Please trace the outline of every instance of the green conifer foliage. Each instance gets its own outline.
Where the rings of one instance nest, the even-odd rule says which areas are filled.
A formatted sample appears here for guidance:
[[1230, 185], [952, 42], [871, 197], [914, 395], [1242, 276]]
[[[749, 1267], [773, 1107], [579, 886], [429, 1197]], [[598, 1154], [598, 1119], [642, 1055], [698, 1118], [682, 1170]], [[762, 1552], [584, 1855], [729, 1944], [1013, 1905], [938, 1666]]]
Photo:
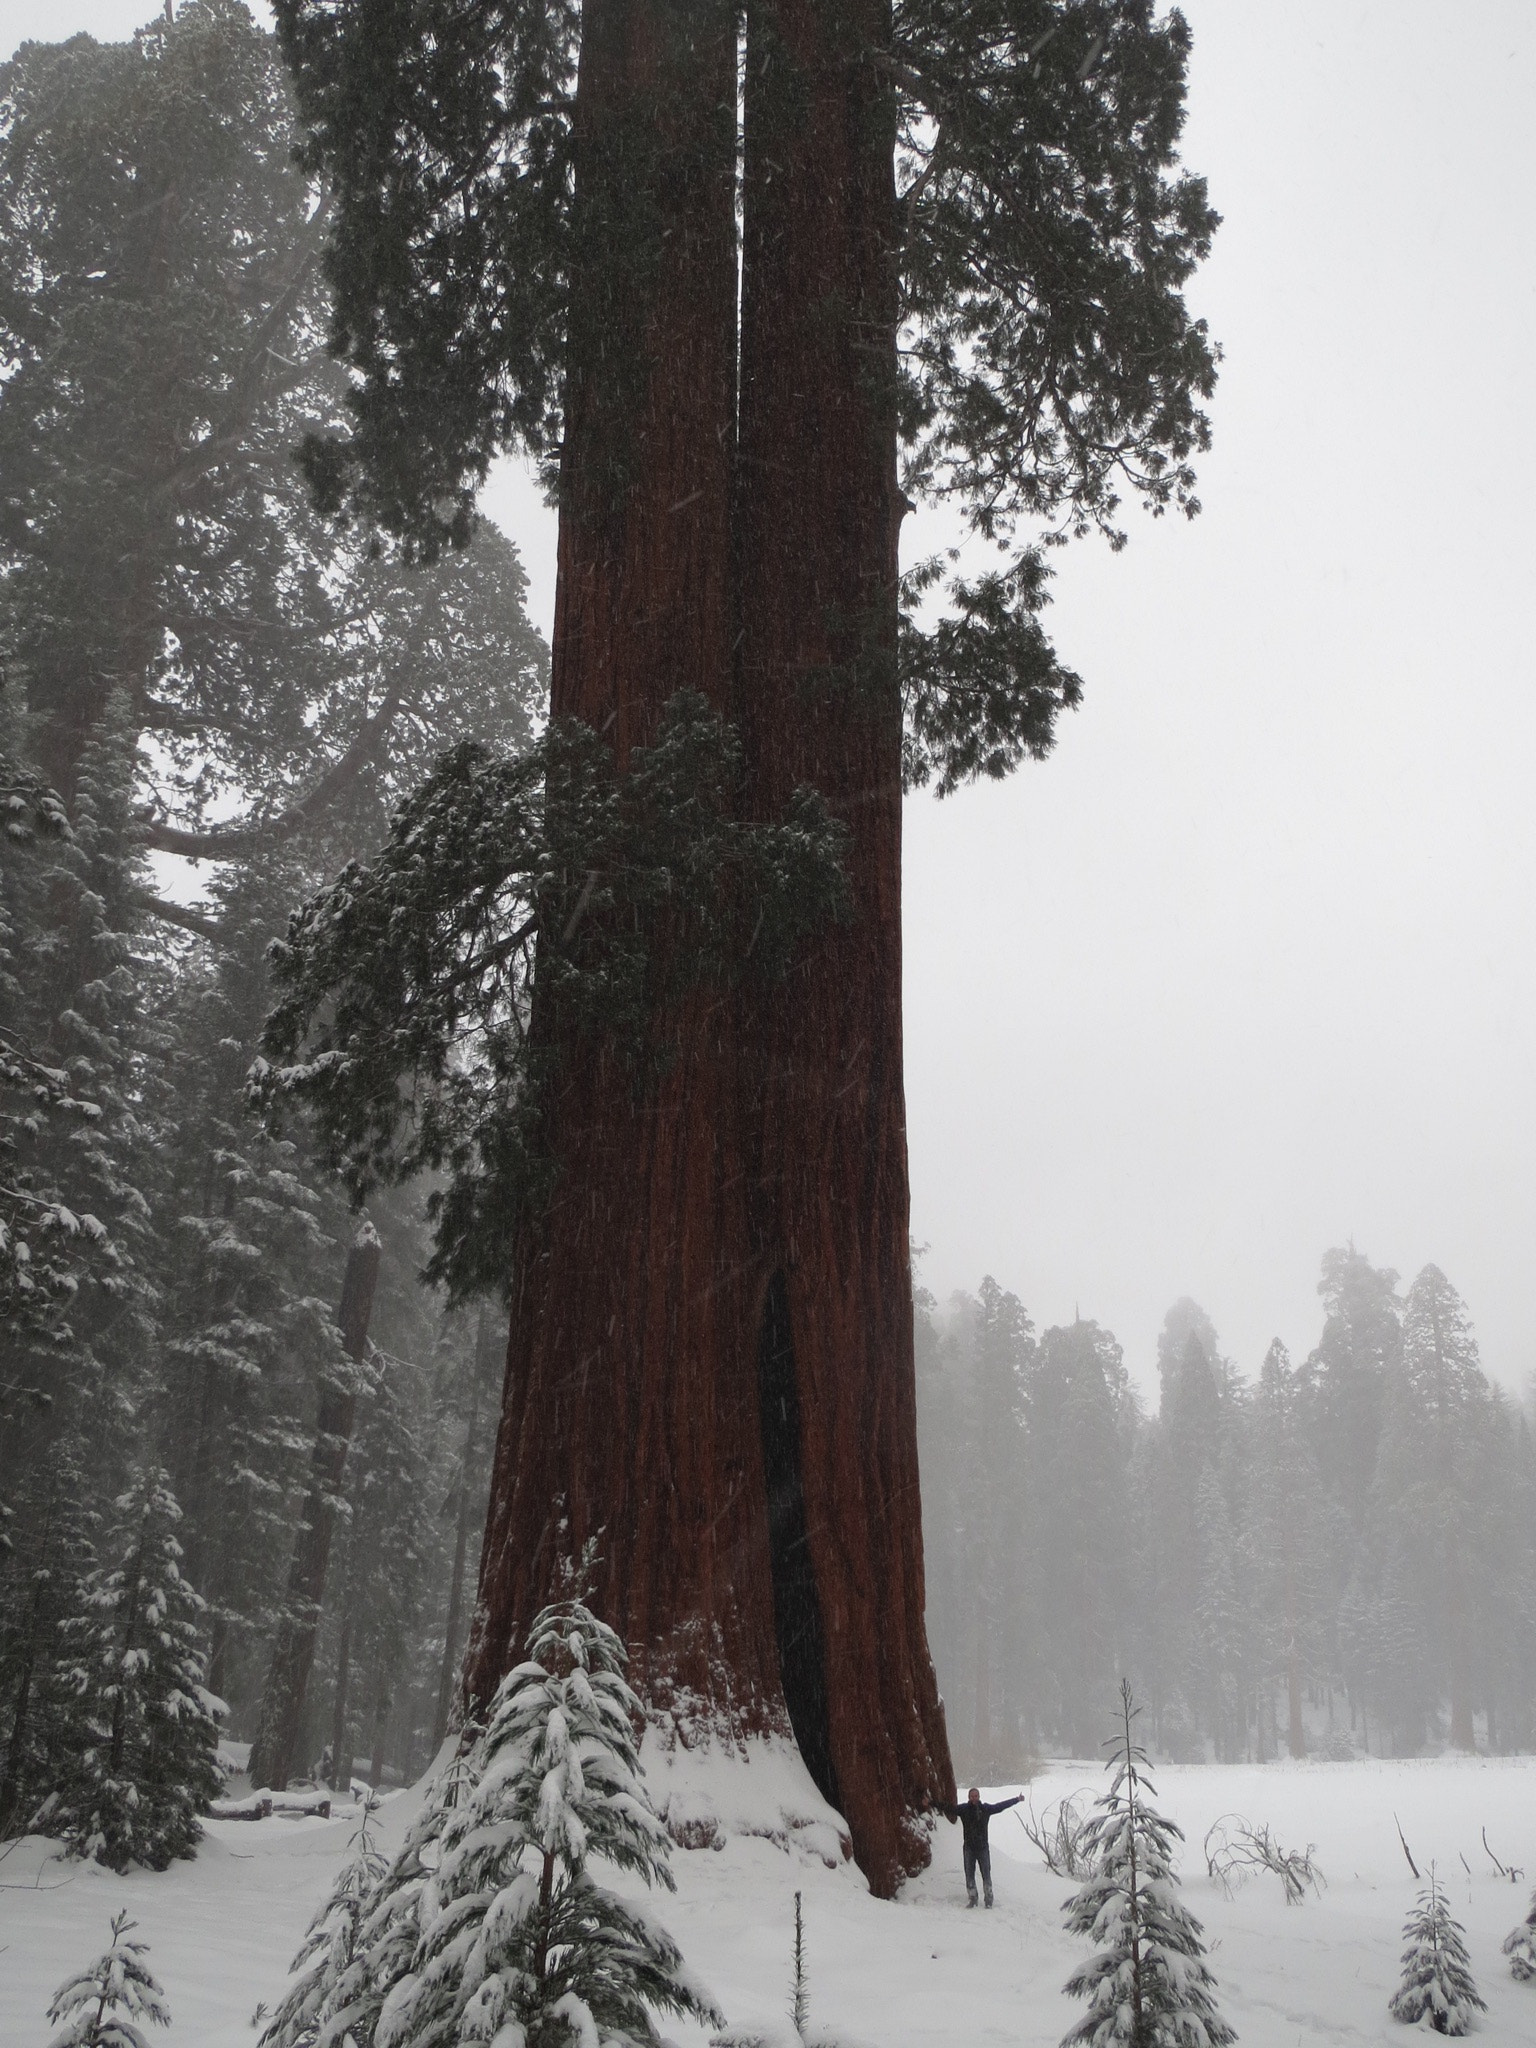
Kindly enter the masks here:
[[[667, 1062], [666, 1008], [692, 986], [781, 973], [798, 944], [825, 919], [846, 915], [842, 830], [812, 791], [798, 791], [777, 822], [742, 823], [731, 814], [741, 763], [737, 737], [695, 694], [681, 691], [669, 707], [654, 747], [636, 752], [622, 777], [601, 737], [575, 721], [557, 723], [525, 757], [499, 761], [471, 744], [453, 750], [395, 816], [388, 845], [371, 865], [354, 864], [296, 915], [274, 968], [280, 995], [254, 1086], [268, 1104], [293, 1096], [311, 1105], [329, 1154], [356, 1195], [431, 1168], [447, 1180], [431, 1197], [437, 1244], [426, 1274], [458, 1296], [505, 1284], [514, 1225], [527, 1204], [544, 1199], [556, 1167], [543, 1138], [541, 1089], [550, 1071], [550, 1042], [616, 1042], [641, 1084]], [[535, 970], [545, 1009], [542, 1036], [531, 1028]]]
[[657, 2011], [719, 2023], [713, 2001], [687, 1975], [675, 1945], [655, 1921], [597, 1883], [591, 1866], [602, 1863], [671, 1890], [670, 1840], [643, 1792], [634, 1732], [640, 1705], [621, 1675], [625, 1654], [617, 1638], [576, 1600], [543, 1611], [531, 1632], [525, 1660], [499, 1688], [479, 1751], [478, 1782], [446, 1824], [412, 1977], [387, 2004], [376, 2037], [378, 2048], [398, 2048], [432, 2039], [454, 2017], [467, 2036], [489, 2039], [510, 2021], [533, 2043], [623, 2040], [655, 2048]]
[[1200, 1924], [1180, 1901], [1172, 1851], [1182, 1832], [1148, 1803], [1155, 1790], [1144, 1772], [1145, 1752], [1132, 1740], [1134, 1710], [1129, 1682], [1121, 1682], [1121, 1730], [1113, 1740], [1110, 1790], [1099, 1799], [1084, 1832], [1083, 1846], [1094, 1874], [1063, 1906], [1069, 1930], [1093, 1940], [1098, 1951], [1067, 1981], [1067, 1994], [1089, 2000], [1089, 2009], [1064, 2039], [1063, 2048], [1224, 2048], [1237, 2037], [1215, 2006], [1215, 1984], [1206, 1962]]
[[73, 1697], [71, 1737], [74, 1760], [58, 1817], [71, 1850], [121, 1871], [136, 1863], [163, 1870], [173, 1858], [192, 1855], [202, 1832], [199, 1817], [223, 1783], [216, 1756], [221, 1705], [203, 1688], [203, 1601], [181, 1575], [181, 1548], [174, 1533], [181, 1513], [162, 1471], [149, 1470], [117, 1501], [116, 1562], [97, 1567], [81, 1581], [74, 1611], [64, 1620], [61, 1683]]
[[111, 1249], [99, 1218], [71, 1210], [43, 1164], [50, 1151], [36, 1143], [44, 1127], [99, 1117], [99, 1103], [73, 1094], [69, 1072], [49, 1062], [35, 1037], [39, 1019], [28, 1013], [25, 957], [30, 926], [40, 913], [40, 890], [50, 842], [66, 844], [73, 838], [61, 801], [39, 776], [0, 749], [0, 1325], [7, 1337], [8, 1362], [0, 1386], [0, 1415], [10, 1403], [43, 1392], [21, 1364], [34, 1345], [67, 1344], [72, 1336], [68, 1314], [89, 1257], [111, 1258]]
[[374, 1882], [359, 1922], [353, 1872], [346, 1873], [295, 1964], [300, 1976], [263, 2039], [263, 2048], [302, 2048], [310, 2040], [351, 2037], [368, 2048], [405, 2048], [449, 2038], [526, 2040], [534, 2048], [573, 2048], [590, 2041], [660, 2048], [654, 2016], [669, 2013], [719, 2024], [713, 2000], [689, 1977], [674, 1942], [649, 1914], [599, 1884], [594, 1868], [601, 1863], [671, 1890], [670, 1841], [643, 1790], [635, 1734], [640, 1704], [623, 1678], [624, 1648], [578, 1599], [568, 1599], [541, 1612], [529, 1637], [526, 1659], [500, 1685], [484, 1732], [442, 1782], [391, 1868]]
[[1404, 1927], [1403, 1978], [1388, 2007], [1393, 2017], [1405, 2024], [1425, 2023], [1434, 2031], [1452, 2037], [1470, 2032], [1476, 2012], [1487, 2009], [1473, 1982], [1463, 1929], [1451, 1914], [1446, 1896], [1431, 1868], [1430, 1885], [1423, 1890]]
[[390, 1866], [377, 1847], [377, 1805], [371, 1794], [363, 1803], [358, 1825], [350, 1841], [350, 1854], [324, 1904], [314, 1916], [291, 1970], [292, 1983], [262, 2036], [263, 2048], [307, 2048], [331, 2014], [326, 2005], [327, 1996], [346, 1976], [356, 1956], [365, 1915]]
[[[441, 1838], [448, 1819], [464, 1803], [476, 1779], [475, 1730], [465, 1730], [466, 1747], [434, 1781], [396, 1856], [378, 1873], [357, 1859], [344, 1872], [293, 1965], [297, 1978], [261, 2038], [260, 2048], [306, 2048], [319, 2039], [373, 2048], [381, 2012], [394, 1990], [410, 1976], [421, 1933], [421, 1913], [431, 1875], [438, 1865]], [[316, 1941], [314, 1937], [327, 1925], [339, 1939]], [[349, 1901], [354, 1884], [360, 1892], [355, 1908]]]
[[128, 1939], [136, 1925], [122, 1910], [111, 1919], [112, 1944], [88, 1969], [64, 1980], [49, 2007], [49, 2022], [58, 2028], [47, 2048], [146, 2048], [146, 2041], [137, 2021], [168, 2027], [171, 2016], [163, 1991], [144, 1961], [149, 1945]]
[[60, 1625], [74, 1609], [80, 1582], [91, 1566], [97, 1521], [86, 1443], [73, 1431], [54, 1442], [48, 1455], [20, 1474], [11, 1498], [13, 1536], [0, 1551], [0, 1839], [36, 1826], [46, 1828], [58, 1804], [59, 1771], [73, 1727], [71, 1702], [62, 1678]]

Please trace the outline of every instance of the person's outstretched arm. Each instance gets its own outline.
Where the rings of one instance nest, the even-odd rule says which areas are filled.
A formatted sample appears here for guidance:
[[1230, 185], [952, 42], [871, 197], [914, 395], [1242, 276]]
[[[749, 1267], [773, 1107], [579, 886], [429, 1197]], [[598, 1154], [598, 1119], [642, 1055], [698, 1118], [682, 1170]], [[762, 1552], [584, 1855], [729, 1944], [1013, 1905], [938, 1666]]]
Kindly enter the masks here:
[[938, 1812], [951, 1823], [955, 1823], [959, 1817], [958, 1805], [942, 1801], [935, 1801], [925, 1795], [924, 1810], [932, 1810]]
[[1020, 1803], [1025, 1795], [1019, 1794], [1006, 1800], [986, 1806], [985, 1811], [989, 1817], [994, 1816]]

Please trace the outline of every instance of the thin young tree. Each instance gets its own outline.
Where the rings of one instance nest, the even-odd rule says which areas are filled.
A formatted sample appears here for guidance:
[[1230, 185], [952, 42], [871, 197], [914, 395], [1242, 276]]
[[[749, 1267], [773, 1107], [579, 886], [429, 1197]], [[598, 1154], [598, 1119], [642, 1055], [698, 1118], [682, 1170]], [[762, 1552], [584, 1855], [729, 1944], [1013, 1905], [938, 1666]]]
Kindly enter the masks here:
[[354, 1874], [360, 1893], [355, 1907], [341, 1896], [341, 1882], [331, 1898], [339, 1916], [331, 1924], [342, 1939], [312, 1945], [307, 1939], [292, 1967], [297, 1979], [261, 2036], [261, 2048], [308, 2048], [323, 2032], [328, 2039], [373, 2044], [381, 2013], [396, 1987], [410, 1974], [421, 1931], [421, 1910], [430, 1874], [436, 1867], [446, 1817], [465, 1799], [474, 1779], [473, 1746], [455, 1758], [432, 1783], [395, 1856], [365, 1884], [371, 1866], [358, 1864]]
[[1404, 2024], [1425, 2024], [1442, 2035], [1461, 2036], [1471, 2031], [1475, 2013], [1487, 2009], [1475, 1987], [1465, 1942], [1465, 1931], [1450, 1911], [1447, 1897], [1431, 1865], [1429, 1885], [1420, 1893], [1415, 1907], [1404, 1926], [1403, 1979], [1388, 2004], [1392, 2016]]
[[290, 1972], [292, 1982], [261, 2037], [265, 2048], [301, 2048], [315, 2039], [330, 2014], [326, 2001], [347, 1975], [357, 1954], [364, 1921], [389, 1866], [377, 1845], [377, 1800], [371, 1792], [364, 1798], [357, 1827], [348, 1844], [351, 1852], [327, 1898], [312, 1920]]
[[54, 1994], [47, 2018], [57, 2029], [47, 2048], [148, 2048], [138, 2021], [168, 2027], [172, 2018], [163, 1990], [144, 1961], [149, 1945], [128, 1938], [137, 1924], [122, 1910], [111, 1921], [112, 1944], [87, 1969], [66, 1979]]
[[1094, 1875], [1063, 1905], [1069, 1930], [1093, 1940], [1097, 1952], [1067, 1981], [1067, 1994], [1088, 1999], [1088, 2010], [1064, 2038], [1064, 2048], [1226, 2048], [1237, 2036], [1215, 2006], [1215, 1982], [1206, 1963], [1201, 1924], [1178, 1899], [1173, 1854], [1182, 1832], [1149, 1803], [1156, 1790], [1145, 1773], [1145, 1752], [1134, 1740], [1132, 1725], [1137, 1713], [1128, 1681], [1121, 1681], [1121, 1726], [1110, 1742], [1112, 1781], [1083, 1832], [1082, 1846]]

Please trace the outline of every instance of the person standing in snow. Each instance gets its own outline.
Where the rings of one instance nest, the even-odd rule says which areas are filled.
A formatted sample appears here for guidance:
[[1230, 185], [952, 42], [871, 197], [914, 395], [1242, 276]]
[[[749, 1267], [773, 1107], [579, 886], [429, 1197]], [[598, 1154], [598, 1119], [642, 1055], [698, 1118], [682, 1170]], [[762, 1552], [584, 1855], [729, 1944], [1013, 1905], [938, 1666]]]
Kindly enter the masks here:
[[[977, 1906], [976, 1873], [980, 1871], [986, 1909], [992, 1909], [994, 1902], [991, 1875], [988, 1827], [992, 1817], [1020, 1803], [1022, 1794], [1000, 1802], [989, 1804], [981, 1801], [979, 1788], [973, 1785], [964, 1804], [938, 1802], [936, 1810], [952, 1823], [958, 1820], [962, 1828], [964, 1868], [969, 1908]], [[925, 1809], [934, 1805], [930, 1800], [925, 1800]]]

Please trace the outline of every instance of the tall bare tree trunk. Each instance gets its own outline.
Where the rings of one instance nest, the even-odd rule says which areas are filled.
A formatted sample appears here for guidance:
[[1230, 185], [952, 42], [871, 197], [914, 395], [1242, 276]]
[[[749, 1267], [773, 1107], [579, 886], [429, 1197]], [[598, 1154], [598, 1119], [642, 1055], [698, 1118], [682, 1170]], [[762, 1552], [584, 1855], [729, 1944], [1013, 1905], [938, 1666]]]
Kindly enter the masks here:
[[[310, 1485], [290, 1567], [286, 1609], [272, 1653], [250, 1765], [251, 1784], [283, 1790], [293, 1772], [326, 1583], [335, 1512], [356, 1417], [357, 1388], [352, 1374], [343, 1382], [322, 1382]], [[348, 1253], [338, 1317], [345, 1351], [356, 1367], [364, 1358], [381, 1253], [380, 1242], [371, 1224], [362, 1225]]]

